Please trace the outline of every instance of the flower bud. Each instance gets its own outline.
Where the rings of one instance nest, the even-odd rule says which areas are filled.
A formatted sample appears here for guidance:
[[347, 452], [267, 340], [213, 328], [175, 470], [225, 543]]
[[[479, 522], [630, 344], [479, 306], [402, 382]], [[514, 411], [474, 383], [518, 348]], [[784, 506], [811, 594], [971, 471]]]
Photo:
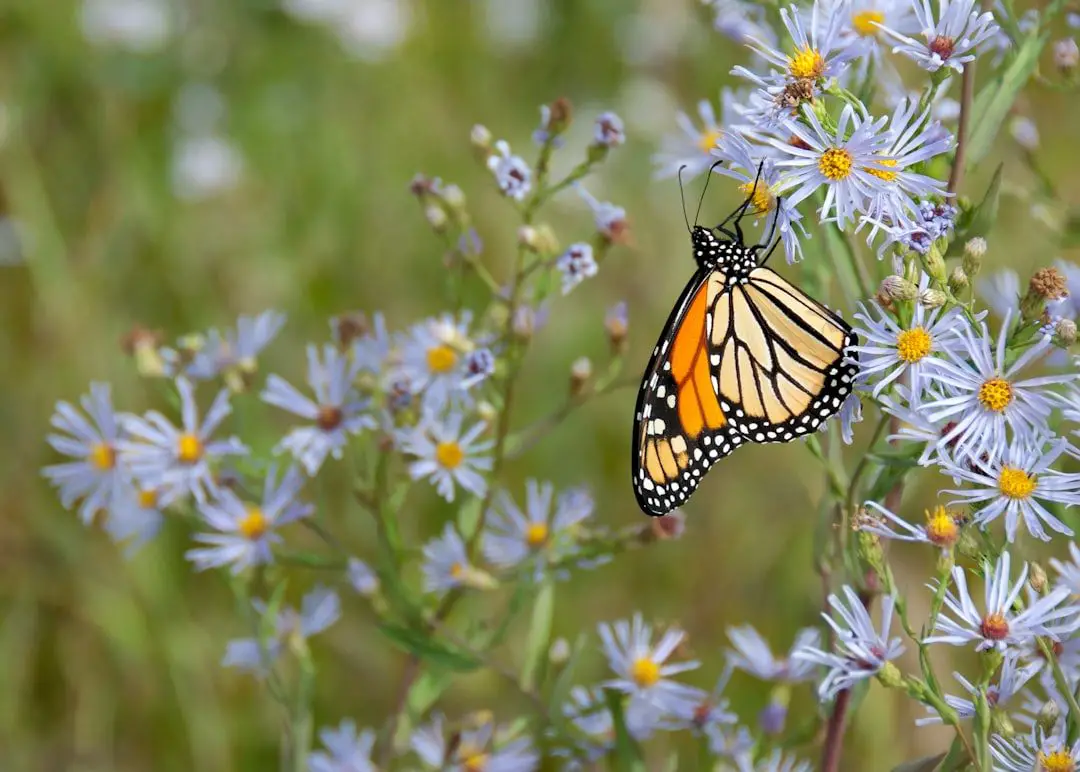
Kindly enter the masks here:
[[1068, 292], [1066, 279], [1056, 267], [1046, 267], [1036, 271], [1030, 279], [1027, 291], [1020, 303], [1020, 310], [1022, 317], [1026, 320], [1040, 319], [1046, 307], [1046, 302], [1058, 300], [1068, 297]]
[[579, 396], [584, 392], [592, 376], [592, 365], [590, 360], [586, 357], [580, 357], [572, 363], [570, 370], [570, 392], [572, 396]]
[[532, 252], [537, 252], [539, 248], [540, 238], [538, 230], [534, 227], [530, 225], [523, 225], [518, 229], [517, 236], [518, 244]]
[[895, 665], [890, 662], [886, 662], [877, 674], [878, 681], [884, 686], [888, 688], [904, 688], [904, 683], [903, 675]]
[[522, 342], [526, 342], [532, 339], [535, 332], [537, 324], [536, 313], [535, 309], [529, 306], [521, 306], [515, 310], [512, 322], [512, 331], [516, 339]]
[[605, 317], [605, 328], [613, 355], [618, 356], [625, 353], [628, 330], [628, 318], [626, 302], [619, 302], [608, 311]]
[[1033, 590], [1040, 595], [1045, 595], [1048, 585], [1048, 578], [1044, 568], [1037, 562], [1032, 561], [1029, 565], [1028, 583]]
[[991, 704], [991, 719], [990, 723], [992, 733], [1005, 738], [1011, 737], [1015, 735], [1015, 729], [1006, 711], [1002, 709], [997, 709]]
[[1074, 321], [1066, 318], [1061, 318], [1054, 324], [1052, 336], [1052, 344], [1060, 348], [1068, 349], [1076, 342], [1077, 336], [1077, 326]]
[[432, 228], [436, 233], [441, 233], [445, 231], [448, 222], [448, 218], [443, 208], [435, 203], [431, 203], [426, 206], [424, 210], [425, 217]]
[[918, 292], [918, 288], [915, 284], [899, 275], [889, 275], [880, 284], [879, 294], [890, 301], [908, 302], [914, 300], [917, 296]]
[[490, 153], [493, 137], [490, 131], [484, 126], [480, 124], [475, 124], [472, 129], [470, 136], [470, 141], [473, 147], [482, 153], [485, 158]]
[[550, 104], [545, 115], [546, 119], [546, 128], [551, 138], [557, 137], [568, 129], [572, 121], [572, 106], [570, 101], [564, 97], [560, 97]]
[[1080, 63], [1080, 50], [1075, 40], [1071, 38], [1067, 38], [1055, 42], [1053, 46], [1053, 54], [1054, 62], [1056, 66], [1062, 74], [1069, 75], [1075, 71]]
[[497, 408], [490, 401], [482, 400], [477, 404], [476, 409], [477, 416], [486, 423], [493, 426], [498, 414]]
[[958, 294], [969, 285], [969, 280], [967, 274], [960, 266], [956, 266], [949, 275], [948, 285], [950, 292], [954, 295]]
[[554, 640], [549, 648], [548, 657], [551, 664], [556, 666], [560, 666], [564, 664], [569, 660], [571, 653], [571, 648], [569, 643], [564, 637], [559, 637]]
[[945, 293], [940, 290], [929, 288], [921, 290], [918, 295], [919, 303], [928, 309], [938, 308], [944, 305], [947, 299]]
[[616, 147], [623, 144], [626, 139], [623, 123], [620, 117], [613, 112], [608, 111], [601, 114], [597, 119], [594, 126], [594, 146], [606, 148]]
[[987, 251], [987, 243], [985, 239], [981, 237], [974, 237], [966, 242], [964, 246], [962, 265], [964, 271], [970, 279], [978, 273], [981, 267], [983, 259]]
[[441, 197], [447, 206], [456, 211], [460, 211], [464, 209], [466, 202], [466, 197], [460, 186], [453, 184], [448, 184], [440, 190]]
[[137, 325], [121, 339], [121, 347], [126, 354], [134, 357], [137, 371], [140, 376], [147, 377], [164, 377], [166, 373], [166, 363], [159, 350], [162, 337], [160, 331], [153, 331]]
[[947, 283], [946, 268], [942, 249], [941, 251], [936, 240], [924, 254], [920, 254], [919, 258], [924, 271], [930, 276], [933, 281], [939, 285]]
[[762, 732], [766, 735], [777, 736], [783, 733], [788, 712], [787, 705], [780, 702], [771, 701], [766, 706], [759, 714], [758, 719]]
[[1061, 707], [1053, 700], [1048, 700], [1039, 710], [1036, 717], [1036, 723], [1045, 732], [1049, 734], [1054, 730], [1061, 717]]

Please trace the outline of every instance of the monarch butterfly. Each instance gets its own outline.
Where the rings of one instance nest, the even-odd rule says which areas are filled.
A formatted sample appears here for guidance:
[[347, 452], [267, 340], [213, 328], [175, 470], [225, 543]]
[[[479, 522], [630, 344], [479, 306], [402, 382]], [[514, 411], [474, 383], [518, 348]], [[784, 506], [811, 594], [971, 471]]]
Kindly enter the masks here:
[[[745, 245], [740, 222], [752, 200], [757, 180], [748, 199], [715, 229], [687, 223], [697, 269], [677, 301], [663, 329], [644, 374], [635, 409], [632, 445], [633, 486], [638, 504], [649, 515], [660, 516], [685, 503], [711, 465], [746, 442], [788, 442], [811, 433], [841, 408], [858, 372], [857, 355], [846, 350], [857, 341], [852, 329], [842, 318], [764, 266], [781, 239], [776, 240], [759, 263], [758, 256], [772, 242], [773, 232], [761, 244]], [[733, 220], [734, 231], [724, 227]]]

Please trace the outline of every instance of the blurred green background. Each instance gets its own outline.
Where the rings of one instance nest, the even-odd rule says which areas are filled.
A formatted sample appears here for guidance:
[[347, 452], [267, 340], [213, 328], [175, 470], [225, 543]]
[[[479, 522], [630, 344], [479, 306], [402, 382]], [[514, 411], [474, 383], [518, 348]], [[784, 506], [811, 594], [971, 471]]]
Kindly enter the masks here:
[[[486, 247], [484, 259], [498, 278], [507, 275], [518, 220], [468, 146], [469, 130], [478, 121], [530, 159], [539, 105], [562, 95], [574, 102], [576, 119], [555, 172], [577, 163], [599, 111], [612, 108], [625, 118], [629, 139], [586, 186], [601, 199], [624, 205], [633, 224], [633, 245], [613, 249], [600, 274], [564, 299], [529, 354], [516, 425], [542, 417], [564, 400], [569, 364], [581, 354], [605, 362], [604, 311], [620, 298], [628, 300], [631, 320], [630, 376], [641, 370], [669, 307], [691, 270], [675, 183], [652, 181], [649, 157], [679, 108], [691, 111], [699, 98], [715, 99], [741, 54], [690, 0], [353, 0], [348, 25], [313, 21], [320, 0], [297, 0], [288, 14], [271, 1], [9, 0], [0, 9], [0, 186], [5, 252], [0, 278], [3, 443], [0, 447], [0, 770], [269, 769], [275, 765], [283, 717], [254, 679], [219, 667], [226, 640], [244, 634], [221, 574], [194, 575], [183, 558], [188, 536], [173, 526], [129, 562], [100, 531], [84, 528], [40, 479], [40, 466], [58, 460], [42, 440], [56, 399], [75, 400], [93, 379], [112, 382], [118, 407], [140, 410], [158, 398], [120, 351], [120, 338], [137, 323], [177, 336], [271, 307], [289, 313], [289, 325], [264, 358], [266, 370], [300, 376], [304, 341], [325, 339], [329, 316], [353, 309], [383, 310], [395, 329], [443, 308], [442, 246], [427, 227], [407, 183], [419, 171], [462, 185]], [[823, 595], [813, 564], [813, 533], [822, 482], [804, 447], [742, 449], [710, 476], [688, 509], [688, 538], [630, 553], [559, 588], [555, 633], [570, 638], [639, 609], [651, 620], [681, 622], [703, 667], [691, 680], [708, 689], [721, 669], [725, 627], [749, 621], [784, 649], [797, 627], [815, 622]], [[541, 445], [507, 469], [511, 490], [520, 496], [527, 476], [592, 488], [600, 520], [613, 526], [641, 522], [628, 481], [628, 444], [634, 392], [630, 387], [578, 411]], [[344, 591], [345, 617], [313, 644], [321, 668], [316, 718], [321, 726], [351, 715], [361, 725], [378, 724], [394, 702], [405, 658], [374, 631], [366, 602]], [[946, 743], [947, 732], [912, 727], [918, 709], [876, 687], [854, 717], [845, 769], [880, 770]], [[1077, 200], [1076, 100], [1036, 90], [1019, 108], [1043, 123], [1040, 156], [1064, 200]], [[1007, 199], [991, 243], [990, 263], [1027, 270], [1056, 258], [1055, 234], [1016, 196]], [[463, 678], [443, 703], [450, 714], [481, 708], [512, 719], [522, 707], [494, 675]], [[320, 496], [361, 556], [373, 536], [367, 516], [350, 503], [344, 471], [332, 468]], [[589, 237], [592, 218], [571, 193], [544, 210], [563, 242]], [[417, 540], [433, 535], [454, 511], [431, 496], [419, 495], [402, 527]], [[927, 597], [921, 586], [931, 555], [898, 549], [916, 620]], [[743, 719], [753, 723], [768, 688], [738, 675], [730, 690]], [[1032, 176], [1006, 138], [1000, 148], [1013, 194], [1033, 188]], [[937, 490], [932, 479], [909, 492], [903, 513], [916, 519]], [[254, 444], [270, 444], [285, 425], [274, 418], [243, 430]], [[718, 184], [706, 211], [727, 212], [735, 191]], [[993, 163], [970, 177], [969, 193], [980, 196]], [[582, 682], [603, 676], [598, 651]], [[805, 717], [812, 703], [804, 689], [794, 705]], [[851, 454], [866, 444], [865, 426]]]

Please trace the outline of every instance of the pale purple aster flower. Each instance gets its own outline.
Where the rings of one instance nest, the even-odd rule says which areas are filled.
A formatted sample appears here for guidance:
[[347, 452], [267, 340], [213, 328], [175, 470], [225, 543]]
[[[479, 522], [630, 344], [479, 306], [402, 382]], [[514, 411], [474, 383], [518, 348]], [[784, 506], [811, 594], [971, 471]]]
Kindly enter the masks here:
[[[841, 406], [838, 417], [839, 417], [841, 438], [844, 444], [851, 445], [854, 439], [854, 425], [863, 420], [862, 403], [857, 384], [845, 399]], [[827, 424], [823, 422], [817, 431], [822, 432], [827, 432]]]
[[110, 385], [103, 383], [91, 383], [89, 394], [80, 397], [80, 403], [89, 420], [67, 401], [59, 401], [50, 422], [53, 428], [65, 434], [49, 434], [47, 442], [58, 452], [79, 460], [44, 467], [42, 473], [58, 490], [63, 507], [70, 509], [77, 501], [79, 518], [85, 523], [89, 524], [97, 512], [110, 510], [115, 504], [122, 504], [129, 484], [130, 473], [123, 467], [122, 460], [118, 455], [118, 444], [123, 436], [120, 424], [112, 406]]
[[201, 516], [216, 533], [199, 533], [194, 536], [195, 541], [212, 546], [195, 548], [187, 551], [185, 557], [193, 562], [197, 570], [230, 565], [234, 574], [254, 565], [273, 562], [272, 545], [282, 543], [282, 537], [276, 532], [277, 528], [311, 514], [314, 510], [313, 506], [300, 503], [295, 499], [306, 481], [296, 466], [290, 466], [278, 484], [276, 467], [271, 467], [265, 476], [262, 500], [256, 504], [245, 503], [231, 490], [221, 488], [216, 499], [199, 507]]
[[310, 421], [312, 425], [292, 429], [275, 447], [275, 453], [290, 452], [311, 476], [316, 474], [328, 456], [340, 459], [350, 436], [377, 426], [375, 421], [367, 412], [369, 401], [361, 398], [353, 384], [358, 371], [358, 364], [329, 344], [324, 344], [321, 359], [318, 348], [312, 344], [307, 347], [308, 370], [307, 381], [314, 394], [314, 400], [306, 396], [278, 375], [270, 375], [260, 396], [263, 401]]
[[106, 529], [110, 537], [116, 542], [125, 544], [124, 555], [129, 557], [156, 536], [164, 522], [164, 517], [157, 493], [152, 489], [142, 490], [133, 484], [127, 484], [118, 499], [113, 500], [109, 509]]
[[835, 132], [826, 130], [810, 106], [803, 105], [803, 114], [809, 126], [789, 118], [784, 122], [789, 131], [802, 141], [805, 147], [773, 140], [769, 142], [781, 152], [776, 165], [789, 171], [784, 177], [780, 192], [786, 195], [793, 207], [821, 188], [825, 187], [825, 199], [820, 212], [821, 218], [835, 220], [842, 227], [852, 221], [868, 200], [889, 190], [888, 183], [875, 173], [890, 170], [881, 161], [882, 151], [888, 146], [889, 138], [883, 131], [886, 119], [873, 120], [868, 114], [858, 114], [850, 104], [844, 107]]
[[574, 533], [580, 523], [593, 513], [593, 499], [583, 490], [566, 491], [555, 500], [553, 486], [549, 483], [540, 484], [533, 479], [526, 482], [526, 504], [524, 513], [506, 491], [500, 491], [487, 521], [488, 525], [483, 535], [483, 552], [489, 562], [502, 568], [511, 568], [528, 561], [532, 562], [534, 579], [539, 580], [550, 564], [571, 557], [578, 549]]
[[744, 0], [706, 0], [714, 14], [713, 27], [723, 35], [738, 43], [745, 44], [751, 39], [764, 41], [771, 47], [777, 46], [777, 34], [770, 25], [767, 11], [763, 6]]
[[1020, 521], [1032, 536], [1049, 542], [1050, 536], [1043, 527], [1043, 523], [1057, 533], [1072, 536], [1073, 530], [1051, 513], [1043, 503], [1053, 503], [1069, 507], [1080, 503], [1080, 474], [1063, 472], [1051, 467], [1069, 446], [1067, 440], [1061, 438], [1047, 446], [1045, 439], [1031, 440], [1014, 439], [1006, 451], [992, 460], [968, 459], [959, 464], [947, 459], [942, 471], [958, 482], [967, 483], [971, 488], [947, 490], [943, 492], [956, 497], [952, 503], [978, 506], [973, 521], [983, 527], [1004, 514], [1006, 535], [1009, 542], [1014, 541]]
[[495, 152], [488, 157], [487, 165], [494, 175], [501, 191], [507, 196], [520, 202], [529, 194], [532, 186], [532, 172], [527, 163], [520, 157], [512, 154], [508, 143], [502, 139], [495, 143]]
[[358, 733], [354, 721], [346, 719], [341, 721], [337, 728], [324, 728], [319, 731], [319, 737], [325, 751], [310, 752], [308, 756], [308, 765], [310, 772], [377, 772], [377, 768], [370, 758], [377, 738], [373, 729], [365, 729]]
[[886, 26], [881, 26], [881, 31], [895, 42], [894, 51], [912, 59], [923, 69], [934, 72], [944, 66], [963, 73], [964, 64], [975, 59], [977, 47], [991, 40], [999, 28], [991, 11], [980, 13], [977, 0], [940, 0], [940, 4], [933, 4], [928, 0], [915, 0], [914, 9], [921, 32], [921, 41]]
[[412, 326], [398, 343], [400, 361], [394, 369], [393, 380], [406, 382], [412, 394], [422, 395], [425, 410], [438, 411], [449, 405], [454, 407], [471, 404], [470, 389], [488, 377], [494, 369], [494, 358], [490, 351], [472, 356], [479, 350], [469, 331], [473, 316], [467, 311], [458, 315], [447, 313], [426, 319]]
[[1035, 770], [1051, 772], [1067, 772], [1080, 768], [1080, 739], [1070, 746], [1067, 739], [1060, 733], [1045, 734], [1043, 730], [1037, 727], [1032, 729], [1030, 736], [1021, 736], [1007, 739], [997, 734], [991, 738], [991, 754], [994, 760], [994, 772], [1031, 772]]
[[[1005, 710], [1012, 699], [1018, 695], [1028, 682], [1039, 670], [1041, 666], [1037, 663], [1021, 664], [1018, 653], [1006, 652], [997, 682], [986, 687], [986, 700], [993, 710]], [[972, 718], [976, 712], [974, 700], [946, 694], [943, 699], [954, 710], [961, 719]], [[968, 694], [975, 698], [981, 689], [969, 681], [960, 673], [954, 672], [953, 676], [958, 681]], [[916, 726], [922, 726], [942, 723], [942, 718], [932, 708], [928, 708], [929, 716], [916, 720]]]
[[820, 646], [820, 631], [816, 628], [804, 628], [799, 631], [786, 657], [776, 658], [765, 640], [750, 624], [737, 627], [728, 627], [727, 634], [733, 648], [727, 651], [727, 660], [729, 664], [752, 675], [761, 680], [794, 683], [813, 680], [815, 665], [804, 660], [792, 658], [793, 653], [802, 649]]
[[923, 643], [942, 643], [959, 646], [975, 642], [977, 651], [996, 649], [1003, 652], [1030, 642], [1037, 636], [1049, 636], [1056, 639], [1074, 631], [1077, 625], [1077, 609], [1067, 603], [1069, 596], [1068, 589], [1056, 588], [1018, 613], [1013, 607], [1027, 579], [1028, 565], [1024, 563], [1018, 580], [1010, 586], [1010, 555], [1005, 551], [993, 566], [988, 563], [982, 564], [985, 581], [984, 600], [985, 614], [978, 611], [968, 590], [966, 573], [963, 567], [956, 565], [951, 573], [956, 590], [947, 590], [944, 596], [944, 607], [934, 626], [935, 633], [924, 639]]
[[725, 127], [735, 114], [735, 109], [738, 99], [737, 93], [725, 87], [721, 92], [721, 109], [719, 119], [711, 101], [706, 99], [700, 100], [697, 107], [698, 123], [681, 111], [676, 114], [676, 122], [680, 133], [665, 136], [661, 142], [661, 150], [652, 157], [656, 178], [675, 177], [683, 166], [684, 179], [690, 179], [708, 170], [715, 160], [712, 153], [719, 140], [727, 133]]
[[486, 772], [532, 772], [538, 768], [539, 756], [528, 737], [515, 737], [506, 729], [489, 722], [476, 727], [446, 734], [442, 714], [435, 714], [428, 723], [416, 729], [409, 740], [413, 751], [427, 768], [444, 772], [471, 772], [481, 767]]
[[1020, 280], [1018, 274], [1010, 269], [1003, 269], [984, 278], [978, 279], [976, 283], [976, 291], [993, 313], [999, 317], [1003, 318], [1017, 311], [1021, 294]]
[[933, 421], [928, 418], [928, 405], [922, 404], [917, 411], [910, 409], [911, 400], [909, 390], [899, 384], [895, 387], [896, 399], [884, 394], [879, 401], [882, 410], [902, 421], [896, 433], [888, 435], [887, 440], [922, 443], [924, 447], [916, 463], [925, 467], [939, 464], [946, 449], [940, 443], [940, 439], [955, 425], [943, 420]]
[[182, 427], [178, 429], [158, 411], [151, 411], [142, 416], [124, 416], [123, 422], [126, 438], [117, 444], [123, 462], [130, 470], [140, 488], [157, 490], [162, 507], [190, 494], [201, 504], [205, 504], [210, 495], [218, 492], [211, 464], [228, 455], [244, 455], [249, 450], [235, 437], [222, 441], [212, 441], [212, 435], [231, 411], [228, 390], [221, 390], [200, 423], [192, 383], [182, 376], [175, 381], [181, 401]]
[[1080, 597], [1080, 547], [1074, 542], [1070, 541], [1068, 545], [1071, 558], [1071, 562], [1065, 562], [1052, 557], [1049, 562], [1051, 566], [1058, 574], [1057, 586], [1066, 588], [1074, 597]]
[[792, 652], [791, 658], [815, 665], [824, 666], [828, 671], [818, 687], [819, 698], [830, 701], [841, 691], [848, 689], [858, 682], [874, 676], [905, 650], [899, 637], [889, 638], [895, 603], [894, 596], [882, 596], [879, 634], [863, 602], [851, 587], [844, 586], [844, 599], [832, 593], [828, 600], [830, 607], [839, 620], [828, 614], [821, 615], [836, 634], [835, 653], [824, 651], [811, 644]]
[[938, 547], [944, 553], [949, 552], [959, 539], [961, 525], [954, 514], [941, 505], [926, 511], [926, 525], [912, 525], [876, 502], [867, 501], [864, 506], [870, 510], [857, 519], [857, 529], [893, 540], [923, 543]]
[[628, 226], [625, 209], [608, 202], [600, 202], [578, 183], [575, 188], [581, 198], [585, 201], [592, 211], [597, 231], [607, 240], [613, 242], [624, 238]]
[[480, 421], [466, 431], [463, 427], [464, 415], [458, 411], [453, 411], [443, 420], [437, 420], [429, 414], [416, 426], [398, 432], [399, 446], [403, 453], [417, 458], [409, 466], [410, 476], [415, 480], [426, 478], [434, 484], [439, 495], [452, 503], [458, 486], [478, 497], [484, 496], [487, 484], [481, 472], [490, 471], [493, 462], [489, 452], [495, 443], [491, 439], [479, 439], [488, 425]]
[[858, 53], [853, 62], [856, 82], [863, 80], [872, 65], [876, 71], [876, 77], [880, 78], [883, 71], [889, 71], [890, 76], [899, 80], [891, 61], [886, 55], [889, 47], [881, 30], [882, 25], [907, 35], [918, 33], [918, 26], [911, 0], [852, 0], [849, 7], [849, 18], [843, 22], [839, 34], [838, 45], [845, 48], [854, 48]]
[[556, 261], [556, 267], [562, 275], [562, 294], [566, 295], [587, 278], [595, 276], [598, 271], [598, 266], [594, 259], [592, 246], [582, 241], [569, 246]]
[[698, 661], [666, 663], [685, 636], [681, 630], [673, 628], [666, 631], [655, 645], [652, 641], [653, 633], [652, 627], [644, 623], [640, 614], [635, 614], [631, 621], [622, 620], [611, 624], [600, 624], [598, 629], [609, 665], [618, 677], [607, 681], [602, 685], [631, 695], [631, 706], [636, 702], [646, 703], [665, 713], [675, 713], [683, 702], [696, 703], [697, 690], [687, 685], [671, 680], [672, 676], [699, 667]]
[[617, 147], [625, 143], [626, 137], [622, 120], [615, 112], [607, 111], [598, 116], [594, 124], [594, 130], [593, 139], [595, 144], [609, 148]]
[[[568, 702], [562, 706], [561, 711], [566, 720], [572, 724], [578, 735], [571, 746], [552, 749], [552, 755], [567, 759], [564, 768], [570, 772], [581, 772], [586, 769], [588, 764], [595, 764], [614, 748], [614, 722], [606, 702], [603, 688], [575, 686], [570, 691]], [[644, 732], [639, 732], [640, 726], [630, 724], [629, 715], [624, 717], [629, 734], [637, 740], [647, 739], [653, 728], [650, 724]]]
[[883, 219], [869, 215], [862, 220], [860, 227], [868, 222], [874, 226], [870, 237], [873, 238], [878, 231], [885, 231], [886, 237], [878, 248], [879, 259], [894, 244], [899, 244], [907, 250], [912, 250], [924, 255], [928, 253], [932, 244], [938, 239], [949, 235], [953, 232], [958, 209], [950, 204], [939, 201], [922, 200], [917, 203], [915, 209], [902, 216], [896, 212], [890, 213]]
[[723, 759], [732, 761], [737, 764], [752, 764], [754, 750], [758, 744], [746, 726], [729, 727], [713, 725], [709, 729], [708, 733], [709, 741], [709, 749], [711, 753]]
[[[747, 43], [754, 51], [779, 70], [769, 75], [768, 79], [781, 86], [797, 81], [818, 81], [838, 75], [848, 61], [860, 53], [854, 47], [842, 44], [842, 28], [851, 18], [850, 0], [815, 0], [810, 11], [809, 24], [804, 24], [802, 11], [795, 5], [780, 10], [781, 19], [794, 45], [794, 50], [789, 53], [781, 51], [763, 41], [750, 38]], [[741, 76], [748, 71], [743, 67], [737, 67], [731, 72]]]
[[348, 561], [347, 570], [347, 576], [350, 584], [358, 594], [371, 597], [377, 593], [380, 585], [378, 577], [374, 570], [365, 562], [352, 556]]
[[212, 379], [231, 369], [235, 369], [247, 375], [255, 370], [257, 356], [277, 335], [286, 322], [286, 315], [271, 310], [254, 317], [240, 315], [235, 329], [228, 329], [223, 333], [215, 329], [208, 331], [205, 341], [182, 371], [183, 375], [196, 380]]
[[715, 728], [737, 724], [738, 718], [729, 708], [729, 702], [723, 695], [734, 669], [729, 661], [711, 692], [696, 690], [696, 699], [679, 700], [674, 702], [672, 712], [663, 715], [660, 721], [660, 728], [672, 731], [687, 730], [696, 733], [710, 734]]
[[[533, 131], [532, 137], [534, 142], [538, 145], [543, 145], [552, 140], [552, 120], [553, 112], [549, 104], [544, 104], [540, 106], [541, 119], [538, 128]], [[552, 146], [557, 149], [563, 145], [563, 137], [555, 137]]]
[[[357, 367], [360, 371], [372, 374], [376, 376], [387, 374], [392, 357], [393, 342], [387, 328], [384, 315], [380, 312], [372, 315], [371, 330], [355, 339], [352, 344], [353, 357]], [[340, 335], [335, 335], [340, 343]]]
[[[284, 649], [288, 640], [295, 637], [306, 639], [327, 629], [339, 619], [341, 613], [340, 600], [334, 591], [322, 586], [316, 586], [302, 598], [300, 611], [283, 605], [271, 621], [272, 632], [267, 640], [251, 638], [234, 639], [228, 642], [222, 664], [226, 667], [235, 667], [261, 674], [266, 674]], [[260, 617], [265, 617], [270, 610], [264, 601], [256, 600], [252, 604]]]
[[442, 534], [424, 545], [422, 569], [425, 591], [441, 595], [451, 589], [462, 587], [471, 587], [477, 589], [491, 589], [498, 585], [491, 576], [471, 564], [464, 541], [453, 524], [447, 523]]

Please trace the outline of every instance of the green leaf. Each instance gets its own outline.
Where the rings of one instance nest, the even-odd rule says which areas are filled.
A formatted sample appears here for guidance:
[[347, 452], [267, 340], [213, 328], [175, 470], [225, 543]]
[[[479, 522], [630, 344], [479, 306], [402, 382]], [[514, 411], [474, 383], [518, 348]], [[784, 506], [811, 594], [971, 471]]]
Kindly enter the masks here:
[[480, 517], [481, 499], [474, 497], [468, 500], [461, 508], [458, 513], [457, 522], [459, 532], [464, 540], [469, 541], [478, 526]]
[[535, 687], [547, 658], [554, 610], [554, 580], [550, 577], [546, 577], [534, 602], [529, 634], [526, 643], [525, 656], [522, 666], [520, 681], [523, 689], [530, 691]]
[[570, 655], [559, 673], [550, 689], [547, 700], [550, 706], [549, 713], [549, 720], [551, 724], [564, 733], [567, 720], [562, 711], [562, 707], [567, 701], [574, 684], [575, 672], [581, 656], [586, 647], [587, 638], [581, 634], [572, 645]]
[[421, 673], [409, 689], [405, 702], [405, 711], [400, 715], [392, 740], [393, 748], [398, 752], [403, 752], [407, 749], [415, 722], [429, 711], [453, 681], [454, 672], [448, 670], [428, 669]]
[[453, 648], [439, 641], [430, 634], [419, 632], [410, 628], [384, 623], [377, 627], [390, 641], [405, 651], [418, 657], [432, 666], [458, 672], [468, 672], [477, 668], [482, 664], [475, 655], [457, 648]]
[[983, 770], [992, 770], [989, 746], [989, 739], [991, 731], [991, 714], [984, 687], [980, 688], [975, 697], [975, 705], [976, 711], [973, 720], [973, 742], [977, 766]]
[[626, 726], [623, 708], [623, 694], [610, 689], [605, 689], [605, 700], [613, 720], [615, 736], [614, 755], [612, 761], [615, 772], [646, 772], [640, 746], [630, 734]]
[[1035, 30], [1021, 41], [1012, 60], [1007, 68], [983, 87], [972, 104], [970, 130], [967, 139], [966, 163], [969, 168], [984, 158], [989, 151], [1018, 93], [1026, 84], [1036, 68], [1040, 54], [1048, 39], [1048, 34], [1039, 35]]
[[1003, 165], [999, 164], [983, 198], [977, 205], [963, 215], [957, 225], [956, 234], [950, 244], [945, 257], [954, 257], [963, 254], [964, 246], [971, 238], [988, 235], [996, 221], [998, 213]]
[[946, 753], [940, 753], [932, 756], [928, 756], [912, 761], [906, 762], [893, 768], [892, 772], [936, 772], [939, 768], [940, 763], [946, 758]]

